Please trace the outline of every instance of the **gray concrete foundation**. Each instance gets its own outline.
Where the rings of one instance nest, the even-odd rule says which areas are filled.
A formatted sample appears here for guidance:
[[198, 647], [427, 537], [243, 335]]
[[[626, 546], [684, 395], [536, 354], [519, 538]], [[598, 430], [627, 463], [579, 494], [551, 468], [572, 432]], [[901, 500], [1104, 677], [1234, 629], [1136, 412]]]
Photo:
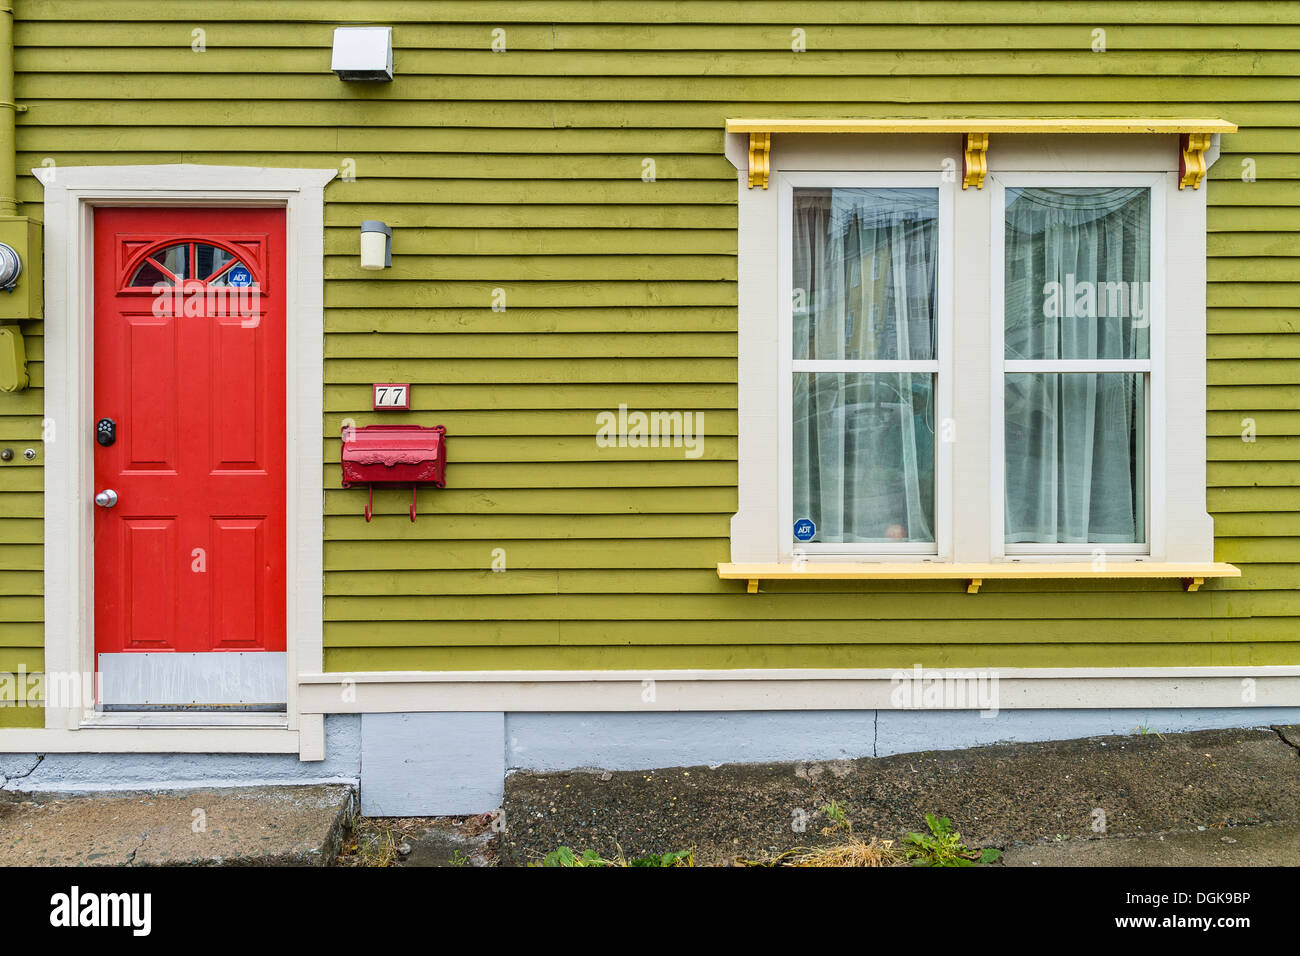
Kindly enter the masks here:
[[838, 760], [1009, 743], [1300, 724], [1300, 707], [1289, 708], [1004, 710], [989, 718], [976, 711], [897, 710], [628, 713], [436, 713], [333, 715], [326, 719], [326, 760], [301, 763], [295, 755], [140, 754], [0, 754], [0, 789], [18, 791], [150, 790], [338, 782], [360, 783], [362, 812], [369, 816], [463, 815], [491, 811], [501, 804], [505, 775], [509, 770], [548, 771], [595, 768], [613, 771], [724, 764]]

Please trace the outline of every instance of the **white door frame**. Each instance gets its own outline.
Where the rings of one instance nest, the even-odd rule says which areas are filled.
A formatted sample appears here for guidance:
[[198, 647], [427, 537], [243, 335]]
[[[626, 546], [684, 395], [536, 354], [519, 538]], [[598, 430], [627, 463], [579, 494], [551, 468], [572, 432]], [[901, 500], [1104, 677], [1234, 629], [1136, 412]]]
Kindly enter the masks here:
[[[45, 730], [76, 733], [88, 752], [98, 750], [97, 738], [124, 731], [136, 737], [136, 752], [185, 746], [176, 736], [189, 735], [204, 752], [289, 749], [291, 734], [303, 759], [323, 758], [323, 717], [299, 715], [297, 674], [321, 670], [323, 662], [323, 492], [319, 475], [323, 459], [323, 190], [337, 170], [179, 165], [40, 168], [32, 172], [44, 184], [45, 280], [45, 417], [55, 432], [44, 448]], [[93, 436], [93, 212], [99, 206], [187, 206], [273, 206], [286, 209], [285, 296], [287, 351], [286, 455], [287, 479], [286, 547], [287, 715], [265, 715], [266, 747], [250, 746], [249, 715], [143, 715], [97, 714], [87, 705], [84, 687], [94, 676]], [[120, 750], [120, 745], [105, 739], [104, 747]]]

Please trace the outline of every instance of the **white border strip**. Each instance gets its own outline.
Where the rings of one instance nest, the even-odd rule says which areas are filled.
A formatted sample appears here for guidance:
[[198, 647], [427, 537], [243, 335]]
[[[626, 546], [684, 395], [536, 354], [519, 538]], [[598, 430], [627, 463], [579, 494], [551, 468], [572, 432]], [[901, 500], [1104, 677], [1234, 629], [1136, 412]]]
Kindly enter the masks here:
[[[822, 670], [743, 670], [650, 671], [348, 672], [301, 675], [300, 704], [303, 714], [457, 711], [586, 712], [893, 709], [892, 694], [901, 681], [917, 676], [914, 669]], [[925, 668], [921, 674], [949, 679], [998, 678], [999, 709], [1277, 707], [1300, 705], [1300, 666], [1152, 668]]]
[[143, 754], [168, 753], [201, 753], [300, 754], [300, 734], [296, 731], [263, 727], [241, 728], [220, 727], [144, 728], [99, 727], [92, 730], [68, 730], [11, 728], [0, 730], [0, 753], [120, 753]]

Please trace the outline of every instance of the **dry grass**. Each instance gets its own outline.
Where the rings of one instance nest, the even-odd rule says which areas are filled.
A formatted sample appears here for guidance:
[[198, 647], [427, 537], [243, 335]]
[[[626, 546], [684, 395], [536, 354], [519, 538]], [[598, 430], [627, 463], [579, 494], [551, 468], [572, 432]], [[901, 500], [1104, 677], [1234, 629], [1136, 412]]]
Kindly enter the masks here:
[[446, 829], [469, 837], [478, 836], [491, 826], [492, 814], [457, 817], [368, 818], [357, 814], [353, 819], [340, 850], [337, 866], [352, 867], [390, 867], [398, 865], [401, 859], [398, 847], [409, 843], [421, 833], [431, 828]]
[[873, 838], [870, 842], [857, 839], [831, 846], [814, 848], [801, 847], [793, 849], [768, 860], [752, 861], [747, 860], [741, 861], [743, 865], [781, 867], [885, 867], [906, 865], [906, 857], [903, 851], [895, 847], [893, 840], [880, 840]]
[[399, 833], [384, 821], [355, 817], [341, 848], [337, 865], [355, 867], [392, 867], [398, 862], [399, 856], [397, 849], [400, 839]]

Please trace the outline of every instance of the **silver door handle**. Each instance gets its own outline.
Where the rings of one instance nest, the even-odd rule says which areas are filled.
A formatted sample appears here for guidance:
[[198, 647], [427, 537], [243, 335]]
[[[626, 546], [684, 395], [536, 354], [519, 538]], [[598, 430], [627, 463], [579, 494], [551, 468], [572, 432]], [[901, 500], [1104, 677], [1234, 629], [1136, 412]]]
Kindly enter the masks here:
[[116, 491], [112, 489], [105, 489], [96, 494], [94, 500], [96, 505], [103, 508], [111, 508], [118, 502], [118, 495]]

